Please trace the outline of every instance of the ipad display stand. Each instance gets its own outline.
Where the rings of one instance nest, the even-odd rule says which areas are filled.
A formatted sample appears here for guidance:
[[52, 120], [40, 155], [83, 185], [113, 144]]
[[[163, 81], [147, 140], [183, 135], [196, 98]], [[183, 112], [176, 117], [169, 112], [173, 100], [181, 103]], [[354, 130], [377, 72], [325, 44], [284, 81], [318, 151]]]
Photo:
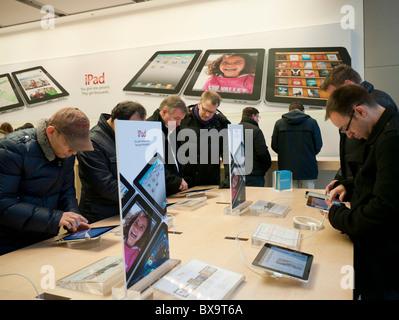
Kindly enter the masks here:
[[66, 243], [68, 248], [72, 249], [76, 249], [83, 250], [89, 249], [97, 246], [100, 245], [100, 244], [102, 240], [101, 236], [98, 237], [94, 239], [85, 239], [84, 241], [68, 242]]
[[231, 215], [241, 215], [250, 209], [250, 205], [254, 202], [248, 200], [244, 202], [232, 209], [231, 206], [225, 208], [224, 210], [224, 214]]
[[176, 268], [180, 266], [182, 260], [174, 259], [169, 259], [160, 266], [150, 273], [127, 290], [125, 282], [121, 282], [112, 288], [112, 298], [115, 300], [151, 300], [153, 292], [153, 285], [164, 276], [168, 273], [172, 271]]

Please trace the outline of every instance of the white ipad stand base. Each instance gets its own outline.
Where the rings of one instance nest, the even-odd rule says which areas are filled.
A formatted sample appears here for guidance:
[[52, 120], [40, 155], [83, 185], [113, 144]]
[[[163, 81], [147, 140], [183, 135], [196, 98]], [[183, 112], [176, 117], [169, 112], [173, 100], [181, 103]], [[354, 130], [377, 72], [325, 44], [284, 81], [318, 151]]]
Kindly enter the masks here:
[[112, 288], [112, 298], [115, 300], [150, 300], [152, 296], [153, 292], [153, 285], [165, 275], [173, 270], [181, 264], [181, 260], [175, 259], [169, 259], [146, 276], [128, 289], [126, 291], [126, 286], [125, 281], [121, 282]]

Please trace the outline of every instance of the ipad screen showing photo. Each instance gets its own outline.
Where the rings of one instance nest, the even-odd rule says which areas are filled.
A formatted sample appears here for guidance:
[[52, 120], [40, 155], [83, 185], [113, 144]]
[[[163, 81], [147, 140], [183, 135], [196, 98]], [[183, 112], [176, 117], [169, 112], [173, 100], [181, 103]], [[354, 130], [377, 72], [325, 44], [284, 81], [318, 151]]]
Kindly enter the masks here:
[[336, 66], [340, 64], [351, 65], [351, 60], [346, 48], [340, 47], [325, 47], [321, 48], [277, 48], [269, 50], [266, 96], [266, 101], [284, 103], [288, 106], [293, 100], [298, 100], [306, 105], [325, 106], [328, 96], [327, 92], [320, 90], [321, 85], [331, 70]]
[[31, 105], [60, 98], [69, 95], [67, 91], [41, 66], [14, 72], [12, 74], [27, 104]]
[[9, 110], [23, 106], [24, 104], [14, 84], [11, 79], [10, 75], [8, 74], [3, 74], [1, 75], [0, 76], [0, 112], [3, 111]]
[[167, 94], [178, 94], [201, 54], [201, 50], [188, 51], [160, 51], [155, 53], [142, 68], [122, 90], [126, 91], [144, 93]]
[[128, 288], [137, 282], [153, 271], [162, 264], [169, 259], [169, 248], [168, 233], [168, 229], [166, 224], [162, 223], [159, 229], [156, 233], [152, 239], [151, 243], [149, 243], [143, 256], [139, 264], [134, 273], [129, 276], [128, 281]]
[[217, 50], [210, 50], [206, 51], [197, 68], [190, 80], [184, 92], [186, 96], [201, 96], [202, 92], [209, 90], [218, 92], [222, 98], [243, 101], [260, 101], [263, 72], [265, 49], [219, 49]]
[[166, 190], [165, 179], [164, 164], [160, 156], [157, 153], [153, 158], [144, 168], [138, 176], [134, 179], [134, 184], [162, 215], [166, 214]]

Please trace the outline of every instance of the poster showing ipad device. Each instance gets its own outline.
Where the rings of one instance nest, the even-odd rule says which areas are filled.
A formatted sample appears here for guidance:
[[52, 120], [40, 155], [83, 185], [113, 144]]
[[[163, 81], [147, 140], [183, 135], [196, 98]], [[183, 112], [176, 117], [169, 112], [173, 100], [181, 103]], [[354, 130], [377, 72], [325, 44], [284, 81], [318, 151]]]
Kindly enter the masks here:
[[202, 51], [200, 50], [187, 50], [185, 51], [156, 51], [153, 55], [129, 82], [124, 88], [123, 90], [129, 92], [138, 93], [171, 95], [179, 93], [198, 60]]
[[70, 95], [42, 66], [35, 67], [18, 71], [12, 72], [12, 75], [16, 82], [18, 87], [24, 98], [25, 102], [29, 105], [34, 105], [43, 102], [55, 100]]
[[260, 102], [262, 84], [265, 50], [263, 49], [218, 49], [216, 50], [207, 50], [201, 60], [191, 78], [184, 92], [184, 96], [192, 96], [199, 97], [206, 90], [212, 90], [218, 92], [222, 98], [234, 101]]
[[0, 77], [0, 112], [10, 110], [21, 107], [24, 105], [23, 101], [11, 79], [11, 76], [8, 74], [2, 74]]
[[230, 181], [231, 203], [232, 210], [238, 206], [246, 201], [245, 178], [245, 159], [244, 146], [243, 125], [228, 125], [229, 138], [230, 166]]
[[306, 105], [321, 106], [325, 106], [328, 96], [327, 92], [320, 90], [321, 85], [331, 70], [336, 66], [340, 64], [344, 64], [351, 65], [351, 59], [347, 50], [343, 47], [312, 47], [308, 48], [275, 48], [269, 49], [268, 58], [266, 97], [266, 102], [275, 102], [289, 104], [296, 99]]
[[169, 245], [167, 233], [166, 200], [165, 178], [163, 157], [162, 132], [160, 122], [140, 121], [116, 120], [116, 139], [117, 161], [119, 177], [120, 203], [120, 211], [122, 226], [122, 238], [124, 253], [126, 290], [169, 258]]

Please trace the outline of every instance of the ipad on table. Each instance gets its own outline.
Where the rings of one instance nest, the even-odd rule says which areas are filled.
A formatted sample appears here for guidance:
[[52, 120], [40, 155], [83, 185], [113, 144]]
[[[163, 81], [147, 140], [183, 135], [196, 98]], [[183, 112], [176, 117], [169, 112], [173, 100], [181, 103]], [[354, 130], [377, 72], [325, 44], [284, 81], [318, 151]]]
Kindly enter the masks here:
[[200, 50], [185, 50], [181, 51], [156, 51], [145, 64], [128, 83], [124, 88], [123, 91], [143, 94], [166, 95], [179, 94], [186, 80], [189, 76], [196, 64], [202, 51]]
[[82, 230], [72, 234], [68, 234], [61, 238], [56, 240], [55, 243], [59, 244], [63, 243], [72, 242], [77, 242], [90, 240], [94, 240], [120, 226], [118, 225], [113, 225], [115, 226], [96, 227], [92, 228], [89, 230]]
[[51, 101], [70, 95], [42, 66], [35, 67], [18, 71], [12, 72], [12, 75], [16, 82], [18, 87], [24, 98], [25, 102], [29, 105], [34, 105], [39, 103]]
[[237, 102], [259, 102], [261, 98], [261, 93], [264, 63], [265, 49], [250, 48], [252, 49], [215, 49], [206, 51], [192, 76], [189, 81], [184, 93], [185, 96], [198, 97], [206, 90], [216, 91], [224, 99]]
[[310, 273], [313, 260], [313, 255], [295, 250], [268, 243], [266, 243], [262, 248], [252, 263], [253, 267], [260, 269], [277, 276], [282, 276], [305, 282], [309, 280]]

